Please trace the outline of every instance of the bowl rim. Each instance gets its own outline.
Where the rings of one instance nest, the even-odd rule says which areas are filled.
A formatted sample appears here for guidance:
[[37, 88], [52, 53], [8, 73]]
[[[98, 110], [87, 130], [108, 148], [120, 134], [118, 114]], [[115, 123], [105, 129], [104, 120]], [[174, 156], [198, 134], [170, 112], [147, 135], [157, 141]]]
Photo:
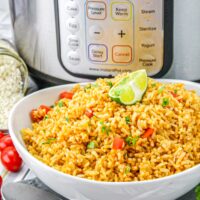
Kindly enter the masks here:
[[[89, 83], [94, 83], [92, 82], [87, 82], [83, 83], [77, 83], [67, 84], [46, 88], [32, 93], [32, 94], [28, 95], [15, 104], [10, 113], [8, 123], [9, 132], [13, 141], [17, 148], [18, 149], [20, 150], [19, 153], [21, 152], [30, 160], [34, 162], [40, 167], [58, 176], [62, 176], [62, 177], [83, 183], [94, 184], [98, 185], [111, 186], [119, 186], [121, 185], [126, 186], [130, 186], [148, 184], [152, 184], [175, 179], [181, 176], [183, 176], [189, 174], [199, 168], [200, 168], [200, 163], [190, 168], [176, 174], [154, 179], [141, 181], [119, 182], [98, 181], [71, 175], [60, 171], [55, 169], [55, 168], [49, 166], [36, 158], [21, 144], [16, 136], [18, 133], [15, 134], [12, 124], [14, 117], [16, 109], [25, 101], [33, 96], [37, 95], [44, 92], [45, 91], [49, 91], [53, 90], [57, 88], [71, 87], [77, 84], [83, 85], [83, 86]], [[200, 84], [191, 81], [172, 79], [155, 79], [155, 80], [166, 83], [182, 83], [185, 85], [192, 85], [200, 89]]]

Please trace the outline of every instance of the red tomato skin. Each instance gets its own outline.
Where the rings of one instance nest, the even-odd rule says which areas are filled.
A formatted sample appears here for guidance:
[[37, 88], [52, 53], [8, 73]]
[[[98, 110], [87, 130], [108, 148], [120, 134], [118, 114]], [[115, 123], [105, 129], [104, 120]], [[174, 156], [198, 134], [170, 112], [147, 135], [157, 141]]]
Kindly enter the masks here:
[[124, 140], [121, 138], [115, 138], [113, 142], [113, 147], [111, 147], [115, 150], [119, 150], [123, 149], [123, 148], [125, 144]]
[[46, 114], [52, 109], [48, 106], [44, 105], [40, 105], [39, 108], [40, 109], [45, 109]]
[[0, 140], [0, 151], [3, 151], [6, 147], [10, 146], [14, 146], [11, 138], [10, 135], [7, 135], [3, 136]]
[[[3, 183], [3, 179], [0, 175], [0, 191]], [[2, 200], [2, 197], [0, 192], [0, 200]]]
[[67, 91], [63, 91], [65, 92], [61, 92], [59, 96], [59, 99], [67, 98], [68, 99], [72, 99], [74, 94], [73, 92]]
[[3, 181], [3, 179], [0, 175], [0, 188], [1, 188]]
[[146, 129], [145, 133], [140, 137], [144, 138], [148, 138], [151, 137], [154, 132], [154, 129], [150, 128], [149, 128], [147, 129]]
[[86, 116], [90, 118], [93, 117], [93, 111], [90, 109], [86, 109], [85, 114]]
[[30, 113], [31, 120], [34, 122], [37, 122], [38, 119], [35, 117], [34, 113], [36, 110], [37, 109], [32, 109]]
[[174, 98], [177, 98], [179, 96], [177, 94], [171, 91], [170, 93], [171, 93]]
[[11, 146], [7, 147], [2, 151], [1, 156], [1, 161], [4, 167], [9, 171], [14, 172], [18, 172], [20, 169], [22, 164], [22, 160], [15, 148], [14, 146]]

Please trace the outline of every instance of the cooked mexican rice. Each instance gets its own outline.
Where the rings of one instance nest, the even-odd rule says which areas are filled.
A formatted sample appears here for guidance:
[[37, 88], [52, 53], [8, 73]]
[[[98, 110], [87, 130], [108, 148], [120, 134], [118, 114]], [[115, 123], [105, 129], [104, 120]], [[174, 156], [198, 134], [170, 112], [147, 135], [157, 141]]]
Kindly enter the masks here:
[[[73, 94], [73, 99], [63, 98], [55, 102], [51, 109], [43, 118], [38, 121], [33, 123], [31, 128], [26, 128], [22, 130], [23, 139], [29, 152], [35, 157], [47, 165], [67, 174], [80, 177], [99, 181], [120, 182], [150, 180], [175, 174], [192, 167], [200, 163], [200, 97], [193, 91], [189, 91], [185, 89], [183, 84], [163, 84], [149, 78], [147, 90], [140, 102], [130, 106], [126, 106], [113, 101], [108, 95], [109, 89], [125, 75], [120, 75], [112, 79], [99, 79], [95, 82], [85, 86], [75, 85], [72, 90]], [[123, 145], [118, 144], [119, 148], [115, 148], [113, 143], [116, 139], [122, 141]], [[45, 109], [35, 110], [35, 115], [42, 115]], [[93, 113], [90, 115], [85, 114], [88, 109]], [[150, 130], [151, 134], [146, 133]]]

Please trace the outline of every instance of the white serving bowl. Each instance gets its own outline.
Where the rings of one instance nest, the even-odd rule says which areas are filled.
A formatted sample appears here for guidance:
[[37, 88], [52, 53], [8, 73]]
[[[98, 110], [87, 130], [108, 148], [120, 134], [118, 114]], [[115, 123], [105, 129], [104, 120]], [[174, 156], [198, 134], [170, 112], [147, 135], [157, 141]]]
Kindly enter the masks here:
[[[32, 109], [37, 107], [42, 104], [49, 105], [53, 104], [58, 97], [59, 93], [64, 90], [69, 90], [73, 87], [73, 83], [68, 85], [65, 85], [48, 88], [34, 93], [24, 98], [19, 102], [16, 105], [11, 112], [9, 119], [9, 131], [15, 146], [24, 161], [28, 166], [45, 184], [58, 193], [71, 200], [147, 200], [172, 200], [177, 198], [188, 192], [200, 182], [200, 165], [196, 166], [178, 174], [154, 180], [137, 182], [117, 182], [119, 183], [93, 181], [72, 176], [58, 171], [44, 164], [32, 156], [27, 150], [22, 139], [20, 132], [21, 129], [27, 127], [31, 127], [31, 123], [29, 114]], [[186, 88], [190, 90], [195, 90], [200, 96], [200, 86], [199, 84], [186, 81], [176, 80], [158, 80], [165, 83], [172, 82], [172, 83], [179, 82], [184, 83]]]

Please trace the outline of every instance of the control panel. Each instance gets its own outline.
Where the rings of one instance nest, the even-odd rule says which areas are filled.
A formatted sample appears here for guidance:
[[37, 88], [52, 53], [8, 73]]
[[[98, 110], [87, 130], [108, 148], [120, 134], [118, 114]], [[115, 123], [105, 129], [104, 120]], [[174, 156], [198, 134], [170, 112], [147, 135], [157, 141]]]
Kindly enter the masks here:
[[146, 69], [149, 75], [154, 75], [162, 71], [164, 56], [164, 0], [80, 0], [57, 0], [57, 8], [56, 12], [57, 22], [58, 52], [62, 65], [69, 73], [80, 76], [105, 76], [114, 75], [120, 72], [128, 72], [140, 69]]

